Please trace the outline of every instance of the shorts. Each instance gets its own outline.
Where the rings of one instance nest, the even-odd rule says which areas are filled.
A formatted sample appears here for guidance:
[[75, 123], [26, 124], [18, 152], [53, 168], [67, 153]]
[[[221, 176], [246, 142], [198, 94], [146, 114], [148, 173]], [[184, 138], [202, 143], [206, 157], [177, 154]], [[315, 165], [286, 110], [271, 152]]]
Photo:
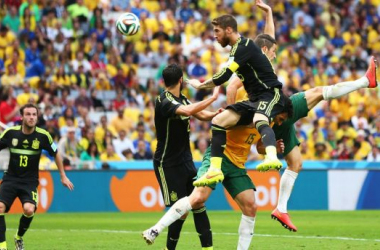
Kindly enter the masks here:
[[291, 152], [294, 147], [299, 146], [300, 143], [296, 135], [296, 131], [294, 125], [298, 120], [302, 118], [307, 116], [309, 111], [305, 97], [304, 91], [299, 93], [295, 94], [290, 97], [293, 105], [293, 117], [285, 121], [281, 126], [275, 125], [273, 126], [273, 130], [275, 134], [277, 140], [279, 139], [283, 139], [285, 147], [283, 155], [286, 156], [290, 152]]
[[196, 176], [197, 171], [192, 161], [189, 161], [182, 164], [168, 168], [160, 166], [159, 162], [154, 162], [154, 167], [155, 173], [161, 189], [165, 206], [169, 207], [173, 205], [176, 201], [182, 198], [191, 194], [194, 188], [193, 183]]
[[[248, 175], [246, 169], [239, 168], [232, 163], [225, 155], [223, 155], [222, 166], [222, 171], [224, 175], [224, 179], [222, 183], [233, 199], [240, 193], [246, 190], [252, 189], [256, 191], [255, 185], [253, 183], [251, 179]], [[206, 151], [202, 161], [202, 166], [198, 169], [197, 178], [199, 178], [205, 174], [210, 166], [211, 148], [209, 147]], [[216, 186], [216, 182], [215, 184], [207, 185], [214, 190]]]
[[253, 121], [253, 117], [255, 113], [259, 113], [264, 115], [269, 118], [272, 118], [279, 114], [283, 112], [285, 104], [283, 92], [279, 88], [274, 88], [271, 92], [271, 90], [262, 93], [257, 97], [253, 100], [246, 101], [240, 102], [227, 106], [226, 109], [232, 109], [241, 116], [237, 124], [235, 125], [250, 125]]
[[13, 180], [3, 180], [0, 186], [0, 201], [6, 205], [6, 209], [5, 213], [9, 211], [15, 199], [18, 197], [22, 204], [28, 202], [34, 204], [37, 210], [38, 202], [38, 192], [37, 188], [39, 183], [31, 182], [21, 182]]

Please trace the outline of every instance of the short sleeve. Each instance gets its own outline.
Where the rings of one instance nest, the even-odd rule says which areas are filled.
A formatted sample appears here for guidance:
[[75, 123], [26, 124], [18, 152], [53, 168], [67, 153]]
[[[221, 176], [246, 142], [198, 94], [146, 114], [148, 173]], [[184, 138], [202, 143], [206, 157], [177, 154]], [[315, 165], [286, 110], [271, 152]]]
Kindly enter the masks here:
[[161, 100], [160, 109], [161, 112], [164, 117], [174, 117], [176, 114], [176, 110], [182, 105], [177, 101], [176, 101], [172, 95], [170, 93], [166, 92], [165, 94], [165, 98], [164, 98]]
[[8, 147], [9, 144], [8, 139], [9, 141], [8, 136], [8, 130], [4, 131], [0, 136], [0, 150], [1, 150]]
[[55, 142], [53, 140], [49, 133], [47, 131], [46, 137], [45, 144], [43, 148], [48, 152], [50, 156], [55, 156], [57, 153], [57, 146]]

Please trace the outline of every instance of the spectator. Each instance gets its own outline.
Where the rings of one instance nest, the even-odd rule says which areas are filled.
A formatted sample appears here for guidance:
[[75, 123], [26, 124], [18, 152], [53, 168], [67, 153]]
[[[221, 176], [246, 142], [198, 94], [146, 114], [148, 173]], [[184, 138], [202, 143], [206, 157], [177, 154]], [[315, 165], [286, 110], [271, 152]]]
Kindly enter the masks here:
[[100, 157], [97, 145], [95, 142], [90, 142], [87, 149], [82, 152], [80, 156], [80, 160], [83, 161], [95, 161], [100, 160]]
[[128, 117], [124, 115], [124, 109], [125, 108], [121, 107], [117, 110], [118, 114], [118, 115], [111, 120], [111, 126], [113, 126], [117, 132], [120, 132], [121, 130], [125, 130], [128, 134], [133, 127], [133, 121]]
[[373, 146], [371, 151], [368, 155], [366, 159], [367, 162], [380, 162], [380, 148], [379, 148], [375, 146]]
[[106, 151], [100, 155], [100, 160], [104, 162], [113, 161], [120, 161], [122, 160], [114, 150], [114, 148], [112, 144], [108, 144], [106, 148]]
[[197, 143], [197, 149], [193, 151], [193, 160], [196, 161], [202, 161], [204, 155], [209, 145], [208, 144], [207, 140], [203, 138], [200, 138]]
[[134, 155], [134, 159], [137, 160], [151, 160], [152, 158], [152, 154], [149, 152], [147, 150], [145, 142], [146, 141], [140, 140], [137, 145], [137, 151]]
[[78, 142], [76, 138], [75, 139], [75, 134], [76, 128], [74, 127], [69, 127], [67, 130], [67, 135], [62, 137], [59, 142], [58, 145], [58, 151], [61, 155], [62, 159], [64, 159], [69, 160], [71, 164], [69, 165], [74, 165], [78, 163], [79, 158], [78, 151]]
[[112, 142], [113, 145], [115, 149], [115, 151], [121, 159], [124, 159], [123, 153], [122, 152], [127, 149], [130, 149], [132, 152], [133, 153], [135, 152], [135, 148], [131, 140], [126, 137], [126, 131], [124, 130], [120, 130], [118, 134], [119, 134], [118, 138], [114, 139]]

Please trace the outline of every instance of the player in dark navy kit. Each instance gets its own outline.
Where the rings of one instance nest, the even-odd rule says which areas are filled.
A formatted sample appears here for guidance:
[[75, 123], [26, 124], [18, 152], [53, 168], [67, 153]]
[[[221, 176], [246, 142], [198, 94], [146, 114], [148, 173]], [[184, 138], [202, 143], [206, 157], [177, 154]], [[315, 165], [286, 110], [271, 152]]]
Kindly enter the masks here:
[[[210, 121], [217, 113], [203, 110], [218, 98], [219, 88], [214, 89], [213, 95], [209, 98], [197, 103], [192, 104], [181, 92], [184, 82], [182, 69], [177, 65], [173, 64], [166, 67], [163, 72], [163, 78], [165, 83], [166, 89], [161, 95], [157, 97], [155, 104], [155, 122], [157, 137], [157, 148], [155, 152], [153, 163], [156, 176], [161, 188], [165, 205], [169, 207], [179, 199], [189, 195], [195, 187], [191, 184], [196, 176], [197, 171], [192, 160], [189, 138], [190, 128], [190, 116], [193, 116], [200, 120]], [[201, 241], [202, 249], [212, 250], [212, 237], [210, 226], [205, 207], [204, 206], [199, 209], [193, 211], [195, 225]], [[175, 249], [177, 244], [182, 226], [187, 214], [187, 212], [182, 218], [169, 226], [166, 249], [170, 250]], [[147, 230], [143, 232], [143, 236], [148, 244], [153, 244], [152, 236], [157, 236], [157, 232]]]
[[290, 111], [291, 102], [282, 92], [282, 83], [278, 81], [272, 65], [270, 61], [263, 51], [250, 39], [240, 36], [237, 30], [237, 23], [234, 17], [230, 15], [222, 15], [212, 21], [215, 37], [220, 44], [224, 47], [228, 45], [232, 46], [229, 58], [228, 65], [210, 79], [202, 83], [197, 80], [189, 80], [189, 84], [198, 89], [212, 88], [227, 82], [234, 73], [242, 80], [245, 89], [248, 94], [249, 100], [228, 106], [225, 111], [213, 118], [212, 123], [211, 162], [211, 166], [206, 174], [193, 183], [196, 186], [203, 186], [223, 181], [224, 177], [221, 168], [224, 150], [226, 143], [226, 129], [230, 128], [236, 125], [241, 125], [246, 122], [244, 118], [254, 113], [253, 122], [260, 134], [263, 142], [266, 148], [266, 156], [264, 161], [256, 167], [261, 171], [271, 169], [279, 170], [282, 166], [282, 164], [277, 157], [275, 134], [269, 124], [275, 116], [288, 110]]
[[38, 204], [38, 196], [37, 189], [39, 182], [39, 163], [42, 149], [48, 151], [50, 155], [54, 157], [61, 176], [61, 181], [69, 190], [73, 190], [74, 186], [66, 176], [63, 166], [61, 157], [57, 153], [57, 148], [51, 136], [47, 131], [36, 126], [38, 119], [38, 110], [36, 106], [32, 104], [26, 104], [20, 110], [22, 118], [22, 125], [8, 128], [0, 135], [0, 150], [9, 148], [10, 154], [9, 166], [7, 171], [5, 171], [0, 188], [0, 250], [7, 249], [5, 234], [6, 228], [4, 213], [9, 211], [15, 199], [19, 198], [23, 207], [23, 214], [21, 217], [18, 230], [14, 238], [16, 246], [16, 250], [23, 250], [23, 236], [29, 227], [31, 223]]

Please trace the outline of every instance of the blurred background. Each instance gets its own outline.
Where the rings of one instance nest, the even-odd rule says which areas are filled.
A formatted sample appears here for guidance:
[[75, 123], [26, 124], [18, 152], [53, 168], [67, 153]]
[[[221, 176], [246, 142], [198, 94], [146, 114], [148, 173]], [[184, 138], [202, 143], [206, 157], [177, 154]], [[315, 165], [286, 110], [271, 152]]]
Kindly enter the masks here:
[[[213, 37], [211, 20], [222, 14], [231, 14], [237, 17], [240, 34], [252, 38], [263, 32], [265, 15], [251, 0], [202, 0], [198, 1], [174, 0], [25, 0], [4, 0], [1, 5], [0, 14], [1, 25], [0, 30], [0, 120], [2, 129], [20, 122], [19, 107], [27, 103], [36, 103], [41, 111], [39, 125], [49, 131], [58, 145], [59, 151], [65, 159], [66, 169], [113, 168], [108, 162], [150, 160], [156, 146], [155, 130], [153, 120], [155, 98], [163, 89], [161, 74], [163, 68], [170, 63], [180, 64], [187, 78], [208, 79], [222, 67], [228, 56], [229, 48], [221, 48]], [[356, 79], [364, 75], [371, 54], [380, 59], [380, 0], [322, 1], [284, 0], [266, 1], [273, 9], [278, 47], [275, 65], [277, 73], [288, 95], [314, 87], [328, 85], [343, 81]], [[304, 160], [362, 160], [380, 162], [380, 142], [379, 89], [361, 89], [341, 99], [321, 103], [304, 119], [296, 124]], [[200, 161], [209, 143], [210, 123], [191, 120], [191, 144], [194, 160]], [[121, 12], [132, 12], [140, 18], [141, 28], [135, 36], [125, 37], [116, 32], [115, 21]], [[204, 99], [210, 92], [203, 90], [197, 91], [187, 86], [183, 93], [194, 102]], [[57, 169], [49, 156], [44, 154], [41, 160], [41, 169]], [[225, 105], [225, 97], [223, 89], [222, 94], [211, 108], [216, 109]], [[260, 159], [253, 146], [249, 160]]]

